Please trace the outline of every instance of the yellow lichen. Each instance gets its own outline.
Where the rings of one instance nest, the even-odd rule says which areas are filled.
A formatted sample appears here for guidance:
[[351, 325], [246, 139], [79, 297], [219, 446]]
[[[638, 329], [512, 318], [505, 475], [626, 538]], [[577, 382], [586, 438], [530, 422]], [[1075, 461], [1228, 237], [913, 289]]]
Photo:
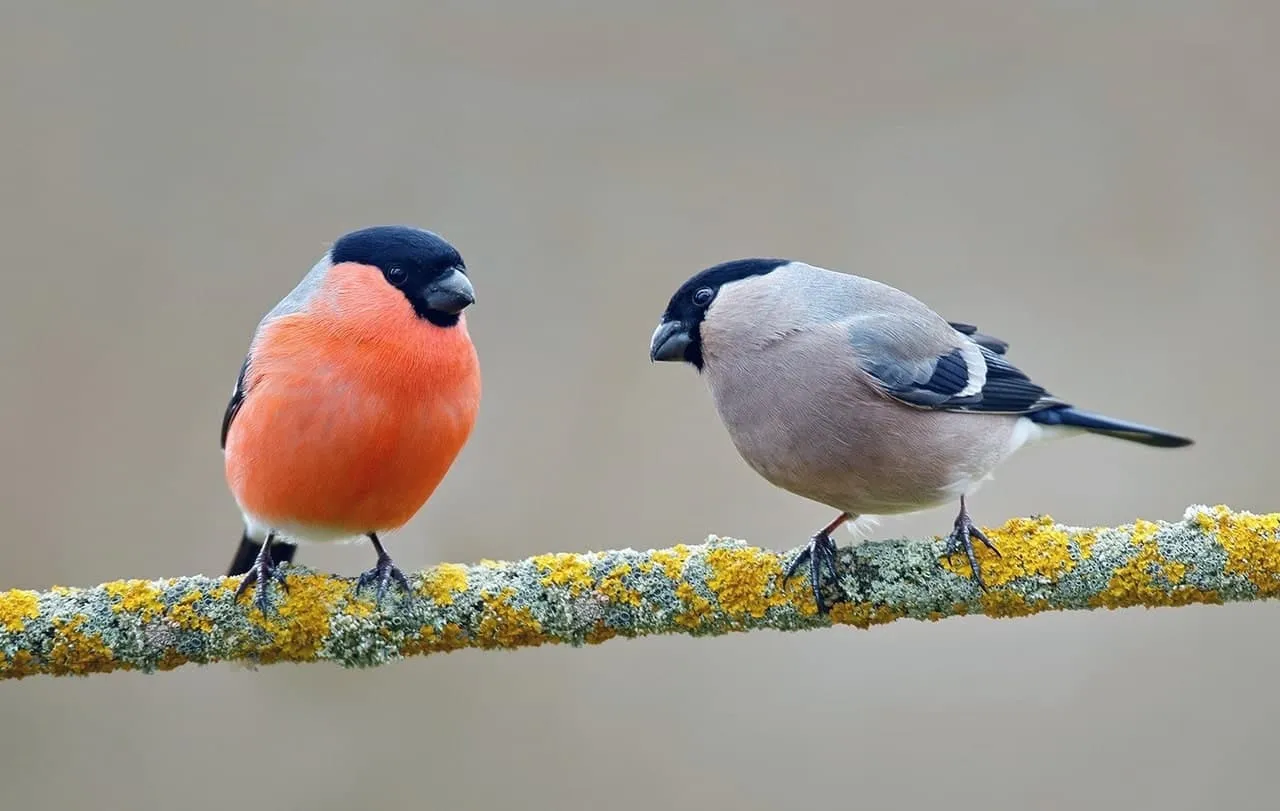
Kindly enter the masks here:
[[1195, 521], [1197, 525], [1203, 532], [1210, 533], [1217, 531], [1219, 522], [1230, 514], [1229, 509], [1224, 505], [1219, 505], [1205, 510], [1197, 510], [1195, 514]]
[[417, 637], [407, 640], [402, 647], [402, 651], [405, 656], [442, 652], [447, 653], [467, 646], [467, 639], [462, 627], [454, 623], [447, 623], [438, 634], [431, 625], [425, 625], [421, 628]]
[[39, 616], [38, 592], [16, 589], [0, 593], [0, 622], [8, 632], [20, 632], [25, 628], [26, 620], [35, 618]]
[[200, 613], [195, 607], [195, 603], [205, 597], [199, 590], [192, 590], [175, 602], [168, 612], [169, 619], [180, 628], [191, 631], [197, 631], [207, 633], [213, 630], [214, 624], [212, 619], [208, 616]]
[[983, 592], [980, 598], [984, 614], [994, 618], [1004, 618], [1026, 616], [1043, 611], [1047, 608], [1047, 603], [1041, 599], [1031, 604], [1020, 594], [1009, 590]]
[[626, 585], [625, 579], [632, 571], [632, 567], [625, 563], [617, 566], [613, 569], [601, 580], [597, 590], [612, 603], [637, 607], [641, 605], [641, 596], [637, 590]]
[[1096, 541], [1096, 532], [1093, 530], [1083, 530], [1076, 535], [1075, 539], [1078, 546], [1081, 558], [1089, 558], [1092, 554], [1093, 547]]
[[128, 613], [136, 616], [144, 622], [148, 621], [164, 612], [163, 593], [154, 583], [142, 580], [113, 581], [103, 585], [103, 589], [112, 597], [119, 601], [112, 604], [112, 610], [117, 613]]
[[436, 637], [435, 649], [439, 651], [448, 652], [466, 647], [466, 635], [462, 627], [455, 623], [447, 623], [442, 630]]
[[[339, 602], [345, 599], [345, 612], [353, 616], [366, 617], [372, 614], [372, 604], [367, 600], [348, 599], [351, 595], [351, 587], [348, 583], [318, 574], [289, 574], [286, 578], [287, 591], [278, 604], [279, 619], [273, 614], [265, 615], [254, 605], [248, 612], [249, 619], [270, 634], [272, 641], [258, 651], [257, 658], [264, 663], [279, 661], [311, 661], [315, 659], [330, 631], [330, 618], [336, 611]], [[249, 592], [240, 599], [249, 600]]]
[[[1219, 596], [1213, 592], [1202, 592], [1190, 586], [1177, 586], [1186, 575], [1185, 564], [1167, 562], [1161, 554], [1156, 538], [1158, 526], [1150, 521], [1139, 520], [1134, 522], [1129, 543], [1138, 548], [1132, 558], [1114, 572], [1104, 591], [1090, 599], [1091, 607], [1119, 608], [1141, 605], [1149, 607], [1183, 605], [1200, 602], [1220, 602]], [[1157, 578], [1162, 578], [1174, 586], [1169, 588], [1157, 582]]]
[[764, 553], [756, 547], [713, 548], [706, 554], [706, 562], [711, 572], [706, 583], [716, 597], [725, 613], [732, 617], [747, 615], [757, 618], [763, 617], [769, 608], [788, 604], [789, 600], [787, 593], [778, 588], [770, 588], [782, 572], [776, 555]]
[[690, 548], [684, 544], [678, 544], [670, 549], [656, 550], [651, 553], [652, 562], [661, 566], [666, 577], [671, 580], [679, 580], [683, 575], [684, 566], [691, 552]]
[[894, 621], [904, 616], [904, 612], [896, 608], [864, 602], [852, 603], [844, 602], [832, 606], [829, 616], [833, 624], [851, 625], [862, 629], [866, 629], [874, 625], [886, 624]]
[[682, 627], [690, 629], [697, 628], [711, 611], [711, 603], [701, 595], [688, 582], [681, 582], [676, 589], [676, 596], [688, 607], [686, 611], [678, 613], [674, 618], [675, 623]]
[[167, 650], [156, 664], [156, 669], [160, 671], [167, 671], [175, 669], [189, 662], [189, 658], [176, 650]]
[[1276, 536], [1280, 529], [1280, 514], [1255, 515], [1248, 513], [1233, 513], [1224, 506], [1217, 506], [1209, 513], [1201, 511], [1197, 516], [1197, 522], [1204, 531], [1215, 534], [1226, 553], [1225, 573], [1244, 575], [1255, 587], [1260, 597], [1268, 598], [1280, 596], [1280, 539]]
[[212, 600], [219, 600], [225, 597], [229, 597], [234, 594], [239, 585], [239, 577], [235, 578], [222, 578], [214, 587], [209, 590], [208, 595]]
[[0, 653], [0, 676], [17, 679], [36, 674], [42, 672], [41, 668], [37, 665], [34, 658], [29, 651], [20, 650], [15, 653], [11, 659]]
[[515, 607], [509, 602], [516, 592], [509, 586], [497, 595], [487, 594], [483, 597], [484, 613], [478, 624], [476, 638], [477, 645], [482, 648], [511, 648], [540, 645], [554, 640], [544, 635], [540, 624], [527, 607]]
[[597, 621], [593, 627], [585, 634], [585, 641], [589, 644], [598, 644], [618, 636], [618, 631], [614, 628], [606, 624], [602, 621]]
[[567, 587], [572, 595], [576, 596], [593, 586], [590, 574], [590, 565], [583, 555], [564, 553], [539, 555], [531, 559], [535, 566], [546, 575], [541, 580], [543, 586], [551, 587], [555, 586]]
[[82, 615], [68, 619], [58, 618], [53, 620], [56, 637], [48, 655], [46, 672], [63, 675], [84, 675], [90, 673], [105, 673], [114, 670], [121, 665], [109, 647], [96, 635], [85, 633], [79, 630], [86, 620]]
[[[999, 558], [975, 538], [974, 548], [985, 584], [990, 588], [998, 587], [1020, 577], [1033, 576], [1054, 581], [1075, 568], [1076, 563], [1071, 552], [1070, 535], [1046, 515], [1033, 518], [1012, 518], [1000, 527], [985, 529], [987, 536], [1000, 552]], [[973, 576], [966, 556], [958, 552], [953, 558], [942, 558], [942, 565], [954, 573], [969, 577]], [[1092, 545], [1092, 536], [1087, 542]]]
[[438, 605], [450, 605], [454, 602], [453, 595], [459, 592], [465, 591], [468, 586], [467, 570], [465, 566], [454, 564], [440, 564], [424, 580], [422, 590], [424, 594]]
[[812, 589], [808, 573], [802, 569], [791, 578], [785, 582], [783, 578], [785, 567], [781, 565], [783, 561], [778, 559], [778, 570], [775, 586], [784, 602], [790, 604], [801, 614], [807, 616], [812, 616], [818, 613], [817, 605], [812, 596]]

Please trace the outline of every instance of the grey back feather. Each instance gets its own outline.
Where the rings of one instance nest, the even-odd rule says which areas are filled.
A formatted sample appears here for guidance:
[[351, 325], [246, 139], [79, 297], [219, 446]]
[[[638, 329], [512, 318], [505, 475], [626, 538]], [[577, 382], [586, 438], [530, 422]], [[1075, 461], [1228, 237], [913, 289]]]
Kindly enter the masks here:
[[303, 311], [322, 286], [325, 278], [332, 267], [330, 255], [327, 251], [323, 256], [285, 297], [280, 300], [263, 318], [259, 325], [259, 329], [271, 321], [282, 316]]
[[704, 350], [713, 364], [716, 355], [762, 348], [797, 333], [839, 326], [845, 332], [849, 354], [842, 362], [855, 364], [882, 393], [906, 405], [927, 409], [1006, 414], [1024, 414], [1066, 404], [1052, 396], [1004, 357], [1008, 343], [978, 332], [974, 325], [948, 321], [913, 296], [883, 283], [794, 261], [768, 274], [728, 285], [722, 290], [703, 325]]
[[248, 393], [247, 377], [253, 358], [253, 349], [264, 327], [278, 318], [305, 310], [323, 284], [326, 275], [332, 266], [328, 251], [324, 255], [292, 290], [271, 309], [259, 322], [239, 372], [221, 424], [220, 447], [225, 449], [229, 431]]

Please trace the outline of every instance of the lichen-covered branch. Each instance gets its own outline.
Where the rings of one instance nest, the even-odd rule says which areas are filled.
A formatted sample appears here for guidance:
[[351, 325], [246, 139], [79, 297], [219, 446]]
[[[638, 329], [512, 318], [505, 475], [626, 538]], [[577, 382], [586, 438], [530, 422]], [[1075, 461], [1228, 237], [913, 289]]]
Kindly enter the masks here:
[[271, 609], [264, 615], [248, 597], [232, 598], [239, 579], [188, 577], [156, 581], [118, 581], [91, 588], [0, 592], [0, 678], [172, 669], [187, 663], [237, 661], [253, 664], [330, 660], [349, 667], [371, 666], [408, 656], [468, 648], [517, 648], [551, 643], [594, 644], [613, 638], [670, 633], [713, 635], [756, 629], [801, 630], [840, 624], [863, 628], [904, 618], [931, 620], [970, 613], [1004, 618], [1054, 610], [1162, 606], [1254, 600], [1280, 596], [1280, 514], [1258, 515], [1196, 505], [1178, 523], [1140, 521], [1109, 529], [1059, 526], [1049, 518], [1014, 519], [988, 533], [1003, 557], [978, 549], [989, 592], [978, 590], [961, 555], [953, 564], [938, 559], [940, 541], [894, 540], [868, 543], [840, 550], [837, 604], [827, 616], [817, 614], [803, 571], [784, 588], [779, 576], [797, 550], [778, 553], [715, 537], [705, 543], [640, 552], [629, 549], [586, 554], [549, 554], [515, 562], [482, 561], [474, 566], [442, 564], [410, 577], [412, 597], [390, 589], [381, 608], [375, 608], [370, 591], [355, 592], [353, 581], [290, 566], [287, 594], [273, 587]]

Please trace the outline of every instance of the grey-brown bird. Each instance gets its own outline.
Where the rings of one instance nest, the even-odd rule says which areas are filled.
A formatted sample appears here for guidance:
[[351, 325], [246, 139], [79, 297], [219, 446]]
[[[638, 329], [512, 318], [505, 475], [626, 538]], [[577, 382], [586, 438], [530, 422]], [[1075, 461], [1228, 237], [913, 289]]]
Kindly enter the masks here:
[[999, 552], [969, 516], [964, 499], [1008, 457], [1028, 442], [1083, 433], [1099, 434], [1162, 448], [1185, 447], [1193, 441], [1155, 428], [1084, 411], [1048, 393], [1006, 359], [1007, 344], [966, 324], [948, 321], [917, 299], [887, 284], [786, 259], [749, 258], [705, 268], [683, 283], [671, 298], [650, 341], [650, 360], [689, 363], [705, 378], [719, 414], [738, 452], [751, 468], [773, 485], [840, 511], [836, 519], [819, 531], [787, 570], [788, 579], [808, 560], [812, 590], [820, 611], [829, 610], [822, 593], [826, 571], [834, 578], [836, 548], [830, 533], [858, 517], [910, 513], [959, 500], [959, 512], [942, 554], [965, 552], [977, 583], [984, 588], [972, 541], [976, 537], [998, 556]]

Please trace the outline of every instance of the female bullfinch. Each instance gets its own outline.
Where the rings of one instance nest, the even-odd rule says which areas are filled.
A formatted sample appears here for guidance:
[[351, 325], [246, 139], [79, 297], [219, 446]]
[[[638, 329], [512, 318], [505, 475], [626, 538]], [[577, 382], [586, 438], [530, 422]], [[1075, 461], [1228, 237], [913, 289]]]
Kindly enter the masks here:
[[227, 482], [244, 518], [244, 533], [228, 575], [245, 575], [236, 598], [257, 581], [259, 605], [265, 609], [269, 581], [285, 582], [272, 553], [275, 544], [280, 562], [291, 561], [298, 541], [317, 542], [369, 538], [377, 554], [376, 566], [360, 575], [358, 588], [376, 582], [379, 602], [392, 579], [407, 591], [409, 583], [384, 549], [378, 535], [402, 527], [419, 511], [443, 479], [471, 434], [482, 394], [477, 354], [468, 333], [463, 312], [476, 298], [459, 252], [437, 234], [409, 226], [376, 226], [342, 235], [299, 283], [258, 325], [223, 419], [221, 437]]
[[1192, 440], [1154, 428], [1081, 410], [1051, 395], [1006, 359], [1007, 344], [966, 324], [949, 322], [909, 294], [869, 279], [782, 259], [743, 259], [708, 268], [692, 276], [672, 295], [650, 342], [650, 360], [689, 363], [701, 373], [735, 447], [751, 468], [773, 485], [841, 511], [791, 564], [787, 577], [808, 560], [813, 592], [820, 611], [826, 611], [821, 589], [826, 571], [835, 572], [834, 529], [859, 517], [907, 513], [959, 500], [960, 508], [944, 553], [965, 552], [978, 585], [983, 585], [971, 538], [997, 551], [968, 515], [964, 498], [1004, 460], [1030, 440], [1090, 433], [1166, 449], [1190, 445]]

